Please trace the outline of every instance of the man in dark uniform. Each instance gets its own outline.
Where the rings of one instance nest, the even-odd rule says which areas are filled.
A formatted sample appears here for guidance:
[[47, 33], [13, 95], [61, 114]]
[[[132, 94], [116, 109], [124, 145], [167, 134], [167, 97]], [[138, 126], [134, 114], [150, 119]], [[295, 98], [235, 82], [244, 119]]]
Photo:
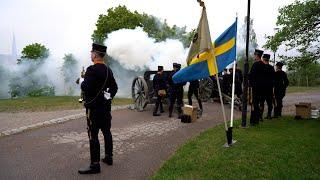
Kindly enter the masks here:
[[270, 56], [270, 54], [263, 54], [262, 59], [265, 64], [265, 71], [264, 75], [265, 79], [263, 86], [264, 85], [263, 91], [264, 89], [263, 96], [263, 100], [261, 105], [262, 113], [264, 112], [264, 104], [265, 100], [267, 102], [268, 110], [267, 114], [266, 119], [271, 119], [271, 115], [273, 107], [272, 101], [273, 97], [274, 80], [275, 70], [274, 72], [274, 67], [269, 64]]
[[237, 64], [236, 63], [235, 78], [235, 94], [236, 94], [238, 98], [242, 98], [243, 91], [242, 90], [243, 77], [243, 73], [242, 73], [241, 69], [239, 69]]
[[181, 64], [174, 64], [173, 66], [174, 70], [172, 72], [169, 77], [169, 86], [170, 84], [169, 91], [170, 95], [169, 100], [170, 98], [169, 113], [169, 117], [172, 117], [173, 109], [175, 103], [177, 100], [177, 105], [178, 117], [180, 118], [181, 114], [182, 115], [183, 97], [183, 87], [185, 84], [186, 83], [182, 83], [174, 84], [172, 80], [173, 75], [180, 70], [181, 66]]
[[282, 70], [283, 63], [279, 62], [277, 62], [276, 67], [275, 77], [274, 90], [275, 98], [276, 102], [276, 106], [274, 110], [274, 117], [276, 118], [282, 115], [282, 109], [283, 105], [282, 104], [282, 100], [285, 95], [287, 86], [289, 85], [289, 81], [285, 72], [283, 71]]
[[261, 112], [260, 105], [262, 101], [263, 97], [263, 88], [264, 74], [265, 64], [262, 62], [261, 57], [264, 51], [256, 49], [254, 53], [254, 59], [255, 61], [251, 68], [249, 75], [249, 83], [252, 89], [252, 96], [253, 110], [251, 111], [250, 124], [253, 125], [259, 124], [259, 120], [261, 119]]
[[153, 87], [154, 91], [156, 94], [157, 98], [154, 111], [153, 112], [153, 116], [159, 116], [161, 115], [157, 113], [158, 111], [159, 105], [160, 107], [160, 112], [163, 113], [163, 107], [162, 100], [163, 98], [166, 94], [166, 80], [163, 74], [163, 66], [158, 66], [158, 71], [156, 75], [154, 76], [153, 81]]
[[230, 90], [231, 90], [232, 77], [230, 77], [230, 73], [228, 73], [228, 69], [224, 69], [222, 76], [222, 92], [227, 95], [231, 94]]
[[105, 65], [103, 59], [106, 53], [106, 46], [95, 44], [92, 44], [91, 59], [93, 61], [94, 65], [89, 66], [86, 71], [84, 78], [84, 80], [81, 84], [81, 88], [84, 93], [87, 119], [87, 127], [89, 139], [90, 147], [90, 151], [91, 163], [89, 167], [77, 171], [81, 174], [91, 174], [100, 173], [100, 145], [98, 137], [99, 130], [100, 128], [104, 136], [105, 148], [105, 158], [101, 160], [108, 165], [113, 165], [113, 148], [112, 135], [110, 130], [111, 126], [111, 121], [112, 117], [110, 112], [111, 108], [112, 98], [116, 95], [118, 88], [117, 84], [114, 78], [112, 71], [109, 67]]
[[[237, 68], [237, 64], [236, 63], [235, 76], [235, 93], [239, 99], [240, 98], [242, 97], [242, 89], [243, 75], [241, 70]], [[229, 69], [231, 81], [230, 83], [231, 89], [232, 90], [233, 73], [233, 68], [231, 68]]]
[[189, 105], [192, 105], [192, 95], [196, 95], [195, 96], [198, 102], [200, 110], [201, 110], [202, 113], [203, 109], [202, 104], [200, 97], [199, 99], [199, 80], [193, 80], [195, 81], [191, 81], [189, 85], [188, 95], [188, 99]]

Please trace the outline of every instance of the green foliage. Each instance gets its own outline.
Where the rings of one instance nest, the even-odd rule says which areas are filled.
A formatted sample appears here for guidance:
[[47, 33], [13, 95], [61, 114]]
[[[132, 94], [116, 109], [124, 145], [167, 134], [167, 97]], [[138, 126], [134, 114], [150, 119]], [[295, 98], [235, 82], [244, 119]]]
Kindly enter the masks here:
[[49, 48], [48, 50], [45, 46], [38, 43], [34, 43], [34, 44], [27, 45], [27, 46], [23, 48], [22, 54], [22, 58], [26, 59], [30, 59], [35, 60], [44, 59], [48, 57], [49, 55]]
[[43, 86], [45, 87], [32, 89], [27, 93], [27, 96], [32, 97], [47, 96], [54, 96], [55, 92], [55, 91], [54, 87], [47, 86]]
[[269, 36], [267, 43], [263, 46], [275, 52], [280, 45], [284, 44], [287, 48], [286, 50], [296, 50], [300, 53], [295, 56], [280, 56], [281, 59], [287, 64], [289, 72], [288, 71], [290, 84], [297, 85], [303, 85], [307, 86], [312, 85], [317, 85], [319, 82], [319, 74], [320, 42], [320, 0], [305, 0], [303, 1], [296, 1], [293, 3], [279, 9], [279, 14], [277, 18], [277, 25], [279, 28], [274, 36]]
[[64, 58], [63, 59], [64, 61], [62, 66], [61, 69], [62, 74], [64, 78], [65, 92], [68, 95], [73, 95], [74, 92], [76, 87], [76, 83], [75, 82], [78, 77], [80, 77], [80, 72], [78, 72], [78, 62], [72, 54], [65, 54]]
[[162, 41], [168, 38], [175, 39], [179, 39], [184, 45], [186, 47], [190, 45], [191, 39], [190, 37], [195, 33], [192, 31], [188, 33], [186, 31], [186, 27], [179, 28], [175, 25], [172, 27], [169, 26], [166, 21], [162, 22], [155, 17], [150, 15], [144, 14], [146, 13], [141, 14], [136, 11], [132, 12], [127, 9], [126, 6], [119, 6], [115, 8], [111, 8], [107, 10], [107, 15], [100, 14], [96, 24], [97, 28], [92, 35], [92, 41], [102, 44], [104, 40], [108, 37], [108, 34], [114, 31], [122, 29], [133, 29], [137, 27], [142, 27], [144, 31], [148, 33], [149, 36], [153, 38], [157, 41]]
[[31, 96], [29, 97], [46, 96], [51, 96], [55, 95], [55, 90], [53, 86], [47, 83], [43, 83], [47, 81], [45, 76], [41, 78], [34, 75], [32, 74], [24, 73], [21, 75], [16, 75], [11, 78], [10, 81], [9, 85], [11, 98], [20, 97]]
[[279, 9], [279, 14], [277, 18], [277, 24], [280, 28], [277, 32], [274, 37], [270, 39], [265, 46], [271, 48], [284, 43], [289, 49], [295, 48], [302, 49], [300, 48], [308, 49], [314, 47], [318, 50], [313, 52], [318, 56], [320, 55], [319, 49], [320, 25], [320, 0], [305, 0], [303, 1], [296, 1], [291, 4]]
[[[223, 148], [222, 146], [226, 141], [225, 132], [223, 124], [208, 130], [202, 133], [197, 137], [193, 138], [180, 148], [170, 158], [151, 179], [320, 179], [320, 164], [319, 160], [320, 154], [320, 120], [310, 119], [299, 121], [293, 119], [293, 117], [283, 117], [281, 118], [264, 122], [257, 126], [246, 129], [234, 128], [233, 135], [238, 142], [232, 148]], [[235, 121], [235, 128], [240, 125], [241, 121]]]

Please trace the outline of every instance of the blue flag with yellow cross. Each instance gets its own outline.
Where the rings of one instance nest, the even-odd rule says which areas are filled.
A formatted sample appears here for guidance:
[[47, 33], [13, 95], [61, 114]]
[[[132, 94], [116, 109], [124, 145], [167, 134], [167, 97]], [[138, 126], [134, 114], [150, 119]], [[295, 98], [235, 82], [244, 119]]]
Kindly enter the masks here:
[[236, 58], [236, 46], [237, 24], [237, 20], [217, 38], [212, 45], [210, 34], [208, 22], [206, 12], [204, 7], [203, 9], [201, 17], [197, 30], [196, 34], [195, 34], [188, 54], [187, 61], [188, 66], [182, 69], [176, 73], [173, 77], [174, 83], [178, 83], [191, 81], [208, 77], [216, 74], [222, 71], [226, 67], [233, 62]]

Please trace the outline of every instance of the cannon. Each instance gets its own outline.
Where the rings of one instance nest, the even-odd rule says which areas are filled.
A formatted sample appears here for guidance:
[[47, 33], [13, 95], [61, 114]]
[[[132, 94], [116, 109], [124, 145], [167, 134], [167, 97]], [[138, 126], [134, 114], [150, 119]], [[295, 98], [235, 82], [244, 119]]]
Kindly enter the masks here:
[[[134, 108], [140, 111], [144, 110], [144, 109], [147, 105], [148, 104], [152, 104], [156, 102], [156, 98], [155, 95], [156, 95], [153, 88], [153, 78], [157, 71], [146, 71], [144, 74], [144, 76], [138, 76], [133, 79], [132, 84], [132, 98], [134, 102]], [[163, 73], [165, 77], [169, 77], [169, 76], [172, 71], [164, 71]]]
[[[134, 108], [138, 110], [139, 111], [143, 111], [149, 103], [150, 104], [154, 104], [156, 101], [156, 95], [153, 89], [153, 78], [157, 71], [146, 71], [143, 76], [138, 76], [133, 79], [132, 84], [132, 97], [134, 104]], [[200, 79], [199, 88], [199, 96], [204, 103], [214, 96], [214, 94], [218, 94], [218, 89], [216, 81], [213, 77], [207, 77], [209, 78]], [[238, 107], [240, 111], [241, 109], [241, 104], [242, 106], [241, 99], [239, 98], [235, 98], [235, 107]], [[226, 94], [222, 93], [223, 98], [226, 103], [232, 102], [231, 101], [231, 96]], [[172, 71], [165, 71], [163, 72], [165, 77], [169, 77], [169, 76]], [[165, 97], [165, 103], [169, 102], [168, 97]], [[222, 81], [221, 78], [220, 81]]]

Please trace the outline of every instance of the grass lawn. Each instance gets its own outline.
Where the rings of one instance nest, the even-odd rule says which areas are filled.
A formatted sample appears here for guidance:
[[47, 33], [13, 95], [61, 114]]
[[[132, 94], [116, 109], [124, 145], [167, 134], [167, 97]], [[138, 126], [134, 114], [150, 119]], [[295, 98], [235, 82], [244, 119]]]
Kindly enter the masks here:
[[[79, 97], [75, 96], [52, 96], [50, 97], [30, 97], [14, 99], [10, 99], [0, 100], [0, 112], [24, 112], [45, 111], [66, 110], [75, 109], [79, 109], [84, 108], [82, 103], [79, 103], [78, 100]], [[113, 105], [122, 105], [131, 104], [132, 100], [128, 98], [115, 98], [113, 101]]]
[[310, 87], [293, 86], [292, 86], [289, 86], [287, 89], [287, 93], [291, 93], [304, 92], [320, 92], [320, 86]]
[[[226, 141], [224, 129], [222, 125], [217, 126], [202, 133], [198, 136], [190, 140], [183, 146], [163, 165], [159, 171], [155, 173], [152, 179], [320, 179], [320, 119], [314, 120], [295, 120], [291, 117], [285, 117], [281, 119], [274, 119], [270, 121], [266, 121], [255, 127], [251, 127], [247, 129], [242, 129], [238, 128], [234, 129], [234, 138], [238, 141], [233, 148], [223, 148], [222, 146]], [[238, 127], [240, 122], [238, 120], [235, 127]]]

